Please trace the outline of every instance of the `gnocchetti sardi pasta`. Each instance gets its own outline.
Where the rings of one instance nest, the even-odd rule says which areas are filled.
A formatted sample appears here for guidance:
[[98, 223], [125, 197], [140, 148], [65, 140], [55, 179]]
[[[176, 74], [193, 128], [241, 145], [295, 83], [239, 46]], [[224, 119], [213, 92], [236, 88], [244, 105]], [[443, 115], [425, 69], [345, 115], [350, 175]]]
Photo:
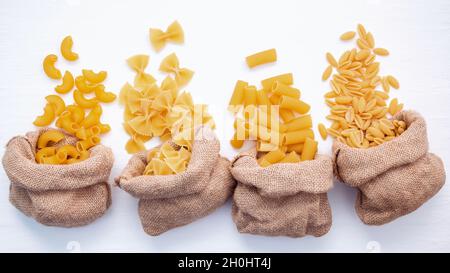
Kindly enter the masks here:
[[330, 108], [330, 114], [326, 118], [331, 121], [331, 126], [325, 130], [325, 125], [319, 124], [319, 131], [324, 140], [328, 134], [351, 147], [360, 148], [367, 148], [379, 145], [403, 133], [407, 125], [402, 121], [388, 119], [388, 115], [392, 117], [403, 109], [403, 104], [399, 103], [397, 98], [392, 99], [387, 106], [391, 88], [398, 89], [400, 85], [397, 79], [391, 75], [385, 76], [379, 76], [380, 62], [376, 61], [376, 56], [389, 56], [389, 50], [382, 48], [376, 48], [374, 36], [359, 23], [356, 32], [350, 31], [341, 35], [341, 40], [350, 41], [358, 35], [356, 42], [356, 47], [344, 52], [337, 61], [330, 52], [326, 54], [326, 59], [329, 64], [321, 76], [323, 81], [329, 80], [331, 90], [325, 94], [325, 102]]
[[[67, 94], [73, 90], [73, 104], [66, 105], [64, 99], [58, 95], [49, 95], [45, 97], [47, 103], [44, 108], [44, 113], [36, 118], [33, 124], [39, 127], [45, 127], [50, 125], [55, 121], [55, 125], [63, 131], [76, 137], [80, 140], [74, 145], [64, 145], [59, 148], [59, 143], [64, 139], [64, 135], [61, 131], [53, 130], [47, 131], [39, 137], [36, 155], [36, 162], [42, 164], [72, 164], [88, 159], [90, 154], [89, 149], [100, 143], [100, 135], [107, 133], [111, 130], [110, 125], [101, 123], [101, 118], [103, 111], [100, 103], [108, 103], [113, 101], [117, 98], [114, 93], [105, 91], [105, 87], [102, 83], [107, 78], [107, 72], [103, 71], [95, 72], [89, 69], [83, 69], [82, 74], [74, 78], [73, 74], [69, 71], [65, 71], [62, 82], [54, 88], [55, 92], [62, 94]], [[61, 72], [54, 66], [58, 58], [55, 54], [50, 54], [43, 60], [43, 69], [47, 76], [53, 79], [61, 79]], [[71, 36], [67, 36], [63, 40], [60, 47], [62, 56], [69, 61], [74, 61], [78, 59], [78, 54], [72, 51], [73, 41]]]
[[[230, 99], [228, 108], [235, 116], [234, 133], [230, 143], [236, 149], [241, 148], [246, 140], [254, 140], [259, 155], [258, 162], [261, 167], [266, 167], [278, 163], [297, 163], [302, 161], [314, 159], [317, 149], [317, 144], [312, 127], [312, 121], [311, 116], [307, 114], [311, 107], [301, 99], [301, 91], [293, 86], [294, 81], [292, 73], [286, 73], [261, 80], [261, 89], [242, 80], [237, 81]], [[252, 64], [258, 63], [260, 56], [256, 55], [257, 61], [253, 60]]]
[[[164, 58], [159, 66], [159, 70], [168, 74], [161, 82], [145, 71], [151, 58], [144, 54], [135, 55], [127, 59], [128, 66], [136, 73], [133, 84], [127, 83], [122, 87], [119, 97], [120, 103], [124, 106], [123, 127], [130, 138], [124, 147], [128, 153], [134, 153], [146, 150], [145, 143], [156, 136], [164, 143], [160, 146], [152, 149], [147, 153], [147, 164], [142, 175], [168, 175], [181, 173], [187, 169], [191, 157], [193, 141], [194, 128], [198, 125], [205, 125], [215, 129], [214, 121], [207, 111], [207, 105], [194, 104], [191, 94], [180, 89], [190, 81], [194, 74], [192, 70], [185, 68], [180, 68], [179, 60], [176, 54], [172, 53]], [[165, 32], [155, 29], [150, 29], [151, 43], [158, 52], [164, 46], [167, 41], [182, 42], [184, 35], [180, 25], [175, 21]]]

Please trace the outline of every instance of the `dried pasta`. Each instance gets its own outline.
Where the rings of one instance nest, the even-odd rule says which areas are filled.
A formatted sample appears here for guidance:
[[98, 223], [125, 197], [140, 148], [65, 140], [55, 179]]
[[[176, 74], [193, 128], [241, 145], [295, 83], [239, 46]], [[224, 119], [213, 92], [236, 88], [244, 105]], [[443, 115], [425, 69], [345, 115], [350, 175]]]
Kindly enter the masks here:
[[54, 79], [61, 79], [61, 74], [60, 70], [55, 67], [55, 63], [57, 62], [58, 58], [56, 55], [52, 54], [50, 54], [44, 58], [43, 64], [43, 68], [45, 73], [49, 78]]
[[275, 62], [277, 59], [276, 49], [271, 49], [260, 52], [256, 53], [246, 57], [246, 62], [249, 68], [252, 68], [261, 65], [273, 62]]
[[105, 71], [101, 71], [97, 73], [96, 73], [92, 70], [83, 69], [82, 72], [83, 75], [85, 79], [89, 82], [94, 84], [98, 84], [104, 81], [107, 77], [107, 72]]
[[163, 61], [161, 62], [159, 70], [168, 73], [173, 73], [174, 75], [175, 80], [178, 86], [180, 86], [180, 87], [185, 85], [190, 81], [193, 76], [194, 72], [192, 70], [185, 68], [180, 68], [179, 66], [179, 62], [178, 58], [174, 52], [163, 59]]
[[[388, 114], [392, 117], [403, 109], [403, 104], [398, 103], [398, 99], [393, 99], [388, 103], [390, 87], [397, 89], [400, 87], [398, 80], [392, 76], [382, 77], [378, 75], [380, 68], [380, 63], [376, 61], [376, 56], [386, 56], [390, 54], [385, 48], [375, 48], [375, 38], [360, 23], [357, 27], [358, 38], [356, 42], [356, 47], [343, 53], [337, 62], [337, 66], [328, 66], [325, 75], [322, 75], [323, 80], [329, 79], [331, 90], [325, 94], [325, 101], [330, 108], [330, 113], [327, 117], [331, 122], [331, 126], [327, 129], [320, 123], [319, 132], [324, 139], [329, 135], [354, 148], [367, 148], [379, 145], [394, 138], [404, 132], [406, 126], [398, 121], [388, 119]], [[356, 35], [344, 34], [340, 39], [347, 40], [351, 39]], [[333, 69], [337, 72], [331, 76]], [[383, 91], [377, 89], [381, 86]], [[312, 141], [309, 145], [313, 148]]]
[[64, 58], [69, 61], [74, 61], [78, 59], [78, 54], [72, 51], [73, 41], [71, 36], [66, 36], [63, 40], [60, 47], [61, 53]]
[[66, 71], [64, 74], [64, 76], [62, 78], [62, 83], [54, 88], [57, 93], [64, 94], [65, 94], [69, 92], [73, 89], [74, 85], [74, 80], [73, 76], [70, 71]]
[[165, 32], [159, 29], [154, 28], [150, 28], [150, 41], [153, 47], [156, 51], [160, 51], [165, 46], [168, 41], [178, 44], [182, 44], [184, 41], [184, 33], [182, 28], [180, 24], [176, 21], [174, 21], [167, 29]]
[[49, 143], [53, 142], [53, 144], [57, 143], [65, 138], [64, 134], [59, 131], [54, 130], [50, 130], [43, 133], [40, 136], [37, 143], [37, 148], [40, 149], [49, 146]]

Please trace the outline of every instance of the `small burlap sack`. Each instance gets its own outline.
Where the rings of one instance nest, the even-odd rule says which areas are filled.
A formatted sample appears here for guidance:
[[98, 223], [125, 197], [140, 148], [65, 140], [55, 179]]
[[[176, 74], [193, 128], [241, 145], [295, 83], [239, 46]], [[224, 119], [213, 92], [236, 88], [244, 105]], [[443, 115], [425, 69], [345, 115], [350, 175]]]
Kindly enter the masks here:
[[336, 140], [333, 145], [333, 152], [335, 164], [335, 173], [342, 182], [352, 187], [358, 188], [357, 200], [355, 206], [357, 214], [364, 223], [370, 225], [381, 225], [392, 221], [415, 210], [438, 192], [445, 182], [445, 172], [442, 160], [434, 154], [428, 152], [428, 143], [425, 120], [417, 113], [412, 111], [402, 111], [393, 118], [405, 121], [407, 128], [404, 133], [390, 141], [378, 146], [367, 149], [352, 148]]
[[332, 223], [331, 209], [328, 201], [327, 192], [333, 187], [333, 165], [330, 157], [318, 154], [314, 160], [297, 163], [288, 163], [276, 164], [263, 168], [259, 166], [256, 159], [257, 151], [253, 149], [239, 155], [233, 162], [231, 172], [238, 183], [233, 198], [232, 217], [239, 232], [261, 235], [276, 236], [302, 237], [306, 235], [321, 236], [328, 232]]
[[[50, 129], [46, 128], [31, 132], [23, 136], [16, 136], [9, 141], [2, 161], [6, 173], [11, 181], [9, 198], [11, 203], [26, 215], [45, 225], [51, 226], [72, 227], [87, 225], [103, 215], [111, 203], [110, 187], [107, 181], [114, 161], [111, 149], [99, 144], [91, 149], [90, 158], [79, 163], [67, 165], [56, 165], [38, 164], [35, 160], [35, 154], [37, 142], [40, 135]], [[66, 138], [57, 145], [61, 146], [67, 144], [75, 144], [76, 138], [66, 134]]]
[[216, 209], [224, 204], [231, 195], [235, 186], [235, 182], [230, 173], [230, 162], [219, 155], [220, 145], [213, 132], [207, 127], [201, 127], [196, 133], [190, 161], [186, 171], [175, 175], [142, 175], [147, 164], [146, 151], [135, 154], [130, 160], [120, 176], [116, 178], [116, 184], [131, 195], [139, 199], [138, 211], [144, 231], [150, 235], [155, 236], [174, 228], [188, 224], [211, 213]]

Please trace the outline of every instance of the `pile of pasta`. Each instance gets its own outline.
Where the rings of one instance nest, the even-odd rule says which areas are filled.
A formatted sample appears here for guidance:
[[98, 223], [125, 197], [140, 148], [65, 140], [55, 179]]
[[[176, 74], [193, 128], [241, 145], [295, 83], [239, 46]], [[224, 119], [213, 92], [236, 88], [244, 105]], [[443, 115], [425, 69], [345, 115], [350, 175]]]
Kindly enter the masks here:
[[[110, 131], [110, 125], [101, 123], [102, 108], [100, 103], [109, 103], [114, 101], [116, 97], [115, 93], [105, 91], [105, 87], [102, 83], [107, 77], [107, 71], [101, 71], [97, 73], [92, 70], [83, 69], [82, 74], [74, 78], [71, 72], [66, 70], [63, 76], [60, 70], [55, 66], [58, 58], [55, 54], [50, 54], [43, 60], [43, 67], [44, 71], [49, 78], [56, 80], [61, 80], [62, 82], [54, 88], [55, 92], [62, 95], [73, 91], [73, 104], [67, 105], [60, 95], [49, 95], [45, 98], [47, 102], [44, 108], [44, 113], [36, 118], [33, 124], [39, 127], [45, 127], [51, 125], [56, 119], [55, 126], [76, 137], [79, 139], [75, 146], [67, 145], [57, 150], [53, 147], [42, 147], [38, 146], [36, 161], [43, 164], [69, 164], [81, 161], [89, 157], [89, 149], [100, 143], [100, 135]], [[63, 39], [60, 47], [61, 55], [68, 61], [76, 61], [78, 58], [78, 54], [72, 51], [73, 41], [70, 35]], [[44, 134], [38, 139], [42, 143], [50, 143], [55, 144], [65, 137], [63, 134], [53, 130], [49, 135], [53, 136], [50, 142], [45, 141], [48, 135]], [[62, 156], [66, 154], [65, 158]], [[92, 94], [93, 96], [87, 97]]]
[[[300, 99], [301, 94], [300, 90], [292, 86], [294, 81], [291, 72], [262, 80], [260, 90], [244, 81], [238, 80], [229, 103], [229, 108], [235, 115], [234, 127], [235, 131], [231, 144], [234, 148], [238, 149], [242, 147], [245, 140], [256, 140], [256, 150], [262, 154], [258, 159], [258, 163], [263, 167], [278, 163], [296, 163], [301, 161], [314, 159], [317, 150], [318, 142], [314, 140], [314, 135], [311, 116], [307, 114], [311, 107]], [[247, 63], [250, 68], [270, 62], [276, 61], [276, 51], [272, 49], [246, 57]]]
[[[128, 153], [134, 153], [146, 150], [145, 143], [154, 137], [158, 137], [165, 143], [161, 146], [150, 150], [147, 159], [148, 164], [143, 175], [162, 175], [177, 174], [185, 171], [188, 165], [192, 149], [192, 142], [194, 138], [194, 128], [201, 125], [206, 125], [215, 128], [214, 121], [207, 111], [207, 106], [202, 104], [194, 104], [191, 94], [187, 92], [180, 92], [180, 88], [188, 84], [194, 74], [192, 70], [180, 67], [179, 59], [174, 52], [163, 59], [159, 67], [160, 71], [168, 74], [159, 85], [153, 76], [145, 72], [149, 62], [149, 55], [134, 55], [127, 60], [128, 66], [136, 72], [133, 85], [127, 82], [120, 91], [119, 102], [124, 105], [124, 129], [130, 137], [125, 146]], [[166, 41], [183, 42], [184, 36], [182, 29], [178, 22], [174, 22], [165, 33], [156, 29], [150, 29], [150, 39], [155, 49], [159, 51]]]
[[[379, 76], [380, 63], [376, 61], [376, 56], [389, 56], [389, 51], [383, 48], [376, 48], [374, 38], [371, 32], [367, 32], [360, 23], [357, 27], [358, 37], [356, 41], [357, 48], [345, 51], [337, 61], [330, 53], [325, 54], [329, 65], [321, 76], [324, 81], [330, 78], [330, 85], [332, 90], [325, 94], [325, 102], [331, 109], [327, 118], [333, 123], [327, 130], [323, 125], [318, 129], [324, 138], [328, 134], [340, 141], [352, 147], [359, 148], [367, 148], [379, 145], [400, 135], [406, 130], [406, 122], [387, 118], [392, 117], [403, 109], [403, 104], [398, 103], [398, 99], [394, 98], [387, 104], [391, 87], [398, 90], [399, 84], [396, 78], [390, 75], [386, 76]], [[341, 40], [349, 41], [356, 37], [356, 32], [350, 31], [341, 35]], [[380, 85], [383, 91], [377, 89]]]

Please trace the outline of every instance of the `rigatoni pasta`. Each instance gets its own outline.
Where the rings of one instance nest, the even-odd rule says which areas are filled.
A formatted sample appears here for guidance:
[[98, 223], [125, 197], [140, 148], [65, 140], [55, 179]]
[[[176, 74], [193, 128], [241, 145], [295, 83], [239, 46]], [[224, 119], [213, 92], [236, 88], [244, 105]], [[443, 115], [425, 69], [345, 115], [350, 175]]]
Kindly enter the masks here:
[[277, 54], [275, 49], [270, 49], [268, 50], [262, 51], [251, 55], [246, 57], [246, 62], [249, 68], [252, 68], [261, 65], [269, 63], [274, 62], [277, 60]]

